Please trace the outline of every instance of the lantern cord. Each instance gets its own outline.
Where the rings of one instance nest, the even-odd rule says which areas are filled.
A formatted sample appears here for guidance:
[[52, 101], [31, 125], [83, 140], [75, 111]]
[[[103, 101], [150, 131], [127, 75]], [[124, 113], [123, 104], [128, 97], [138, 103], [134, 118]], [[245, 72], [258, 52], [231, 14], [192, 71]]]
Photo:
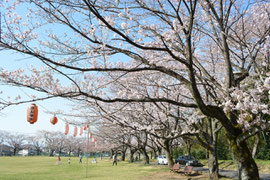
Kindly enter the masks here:
[[[37, 102], [35, 102], [36, 104], [46, 111], [50, 112], [50, 111], [39, 103]], [[31, 99], [34, 99], [22, 89], [19, 87], [20, 90], [27, 96]], [[63, 122], [67, 122], [67, 121], [63, 119], [58, 117], [58, 119], [62, 120]], [[55, 112], [54, 115], [55, 117]]]
[[[34, 102], [37, 104], [46, 111], [50, 112], [50, 111], [39, 103], [38, 102]], [[31, 99], [34, 99], [22, 89], [19, 87], [20, 90], [27, 96]], [[62, 120], [63, 122], [67, 122], [67, 121], [63, 119], [58, 117], [58, 119]], [[88, 142], [89, 140], [89, 134], [88, 136]], [[78, 124], [74, 124], [77, 126], [78, 126]], [[87, 171], [86, 173], [86, 178], [87, 176]], [[54, 115], [55, 117], [55, 112]], [[89, 124], [88, 122], [87, 124]]]
[[[33, 97], [32, 97], [23, 90], [22, 88], [18, 87], [25, 95], [31, 99], [33, 99]], [[36, 104], [46, 111], [50, 112], [50, 111], [39, 103], [37, 102], [35, 102]], [[57, 118], [64, 122], [66, 122], [68, 121], [59, 117]], [[78, 126], [78, 124], [72, 123], [68, 123], [70, 124]], [[55, 117], [55, 112], [54, 115]]]
[[86, 177], [87, 179], [88, 167], [88, 155], [89, 141], [89, 133], [88, 132], [86, 133], [87, 137], [87, 154], [86, 152], [87, 157], [86, 170]]
[[[19, 87], [20, 90], [27, 96], [31, 99], [34, 99], [22, 89]], [[47, 111], [50, 111], [47, 109], [39, 103], [38, 102], [34, 102], [37, 104], [42, 108]]]

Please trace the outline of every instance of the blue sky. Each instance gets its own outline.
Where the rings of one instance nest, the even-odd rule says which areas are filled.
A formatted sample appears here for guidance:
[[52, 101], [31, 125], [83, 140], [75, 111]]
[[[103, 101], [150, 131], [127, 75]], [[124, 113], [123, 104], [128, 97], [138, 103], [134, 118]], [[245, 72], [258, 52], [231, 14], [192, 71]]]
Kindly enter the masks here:
[[[52, 115], [45, 112], [47, 111], [64, 110], [68, 109], [67, 102], [61, 99], [57, 98], [57, 99], [46, 100], [37, 102], [39, 108], [38, 121], [34, 124], [29, 124], [26, 119], [27, 107], [32, 103], [22, 104], [18, 105], [9, 107], [0, 112], [0, 130], [3, 130], [13, 132], [23, 133], [30, 134], [35, 133], [39, 130], [60, 131], [64, 132], [64, 122], [60, 119], [57, 124], [53, 125], [49, 122]], [[13, 53], [10, 51], [6, 51], [4, 52], [0, 52], [0, 58], [1, 56], [0, 64], [0, 68], [8, 70], [15, 70], [13, 69], [28, 67], [35, 62], [35, 66], [39, 64], [34, 59], [26, 58], [22, 54]], [[7, 96], [16, 97], [19, 93], [23, 99], [30, 99], [27, 95], [34, 94], [30, 90], [23, 88], [16, 87], [12, 87], [1, 85], [0, 87], [0, 91], [3, 91], [3, 94], [0, 94], [1, 98], [7, 99]], [[74, 128], [70, 128], [71, 130]]]
[[[62, 118], [58, 118], [58, 123], [54, 125], [50, 124], [50, 119], [53, 115], [45, 112], [50, 110], [51, 112], [59, 110], [66, 111], [70, 110], [70, 106], [68, 106], [68, 102], [64, 100], [59, 98], [52, 99], [36, 102], [39, 108], [38, 119], [35, 124], [31, 124], [27, 122], [27, 108], [31, 103], [22, 104], [8, 107], [0, 112], [0, 130], [5, 130], [5, 131], [22, 133], [29, 134], [33, 134], [40, 130], [57, 131], [62, 131], [64, 134], [65, 121], [64, 123]], [[40, 61], [36, 59], [11, 51], [2, 51], [0, 54], [0, 69], [9, 70], [11, 71], [20, 68], [28, 68], [32, 65], [37, 68], [42, 65]], [[0, 97], [6, 100], [9, 95], [12, 99], [19, 95], [25, 100], [31, 100], [28, 96], [34, 94], [38, 97], [35, 92], [25, 88], [13, 87], [2, 85], [0, 85], [0, 91], [4, 92], [0, 96]], [[20, 5], [15, 11], [23, 17], [27, 13], [25, 10], [26, 7], [24, 5]], [[62, 32], [62, 28], [53, 28], [57, 32]], [[70, 127], [70, 133], [73, 133], [73, 127]], [[2, 13], [2, 21], [4, 14], [4, 8], [2, 8], [3, 12]], [[39, 34], [40, 36], [44, 35], [41, 31]], [[14, 1], [9, 2], [12, 4]]]

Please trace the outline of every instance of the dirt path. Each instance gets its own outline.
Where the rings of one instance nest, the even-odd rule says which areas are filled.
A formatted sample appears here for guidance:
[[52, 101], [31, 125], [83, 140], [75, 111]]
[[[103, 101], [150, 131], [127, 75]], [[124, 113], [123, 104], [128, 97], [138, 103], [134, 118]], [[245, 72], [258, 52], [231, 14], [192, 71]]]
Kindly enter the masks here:
[[[195, 167], [194, 170], [200, 172], [198, 173], [193, 172], [191, 175], [187, 176], [182, 173], [176, 173], [168, 171], [163, 171], [152, 173], [148, 176], [144, 177], [141, 179], [140, 180], [180, 180], [203, 180], [208, 179], [208, 168]], [[220, 169], [219, 171], [221, 176], [223, 176], [222, 180], [236, 180], [239, 178], [237, 178], [238, 176], [237, 171], [231, 170], [224, 170]], [[270, 180], [270, 174], [260, 174], [260, 179], [263, 180]]]
[[142, 180], [177, 180], [181, 179], [186, 180], [203, 180], [207, 179], [208, 175], [204, 173], [200, 174], [193, 174], [189, 176], [185, 176], [184, 174], [180, 173], [176, 173], [165, 171], [160, 171], [162, 172], [158, 172], [152, 173], [148, 176], [141, 179]]

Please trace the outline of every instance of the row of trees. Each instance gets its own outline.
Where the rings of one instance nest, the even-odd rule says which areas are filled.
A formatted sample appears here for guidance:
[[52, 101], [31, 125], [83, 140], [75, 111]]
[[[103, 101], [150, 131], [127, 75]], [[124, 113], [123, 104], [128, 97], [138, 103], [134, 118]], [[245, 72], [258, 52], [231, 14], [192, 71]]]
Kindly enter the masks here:
[[[41, 155], [42, 152], [50, 156], [54, 156], [56, 152], [60, 156], [62, 152], [68, 155], [78, 156], [82, 153], [86, 153], [87, 149], [87, 141], [85, 137], [76, 138], [72, 136], [66, 136], [61, 132], [57, 132], [41, 131], [36, 134], [31, 136], [19, 133], [11, 133], [4, 131], [0, 131], [0, 145], [5, 146], [11, 149], [13, 153], [13, 155], [17, 155], [20, 150], [24, 149], [33, 150], [35, 153], [35, 155]], [[89, 152], [94, 152], [98, 151], [93, 143], [89, 142], [89, 146], [88, 148]]]
[[[1, 99], [2, 109], [11, 105], [59, 97], [66, 98], [77, 104], [77, 116], [74, 112], [71, 117], [83, 117], [87, 122], [78, 121], [73, 123], [92, 123], [97, 125], [100, 135], [115, 136], [115, 132], [119, 131], [127, 136], [133, 134], [132, 138], [126, 138], [133, 142], [135, 138], [139, 147], [143, 146], [149, 139], [163, 147], [172, 167], [171, 151], [174, 143], [179, 138], [195, 140], [209, 152], [209, 170], [211, 179], [218, 179], [217, 146], [218, 135], [222, 128], [225, 132], [225, 136], [231, 147], [233, 157], [238, 168], [239, 179], [259, 180], [259, 173], [247, 140], [259, 133], [269, 131], [269, 93], [270, 87], [269, 64], [270, 25], [269, 21], [270, 3], [264, 0], [252, 0], [248, 1], [236, 0], [120, 0], [115, 1], [107, 0], [29, 0], [19, 1], [3, 3], [3, 17], [0, 44], [3, 50], [12, 50], [32, 57], [43, 64], [43, 68], [18, 69], [14, 71], [3, 70], [0, 75], [2, 83], [30, 88], [45, 95], [29, 100], [12, 101]], [[106, 126], [111, 128], [102, 131]], [[141, 152], [146, 155], [142, 147]]]
[[[31, 136], [23, 134], [11, 133], [4, 131], [0, 131], [0, 154], [4, 155], [3, 150], [3, 146], [9, 147], [4, 150], [11, 149], [13, 155], [17, 155], [20, 150], [24, 149], [31, 150], [30, 155], [45, 155], [54, 156], [56, 152], [59, 155], [77, 156], [87, 153], [87, 137], [81, 137], [67, 136], [60, 132], [41, 131], [36, 134]], [[134, 156], [141, 160], [141, 154], [144, 158], [144, 162], [148, 164], [150, 159], [156, 158], [156, 157], [165, 153], [164, 147], [160, 145], [154, 136], [147, 134], [147, 139], [143, 138], [139, 133], [134, 131], [126, 133], [122, 132], [114, 133], [113, 137], [109, 131], [113, 128], [106, 127], [98, 130], [101, 131], [106, 129], [106, 133], [103, 132], [99, 139], [98, 143], [94, 143], [89, 138], [89, 143], [88, 152], [103, 154], [102, 152], [108, 152], [111, 157], [115, 154], [120, 154], [123, 161], [128, 157], [130, 162], [134, 162]], [[206, 159], [209, 155], [206, 149], [201, 146], [195, 139], [189, 138], [177, 138], [172, 142], [170, 155], [175, 159], [180, 155], [186, 155], [195, 157], [197, 159]], [[263, 134], [259, 134], [255, 137], [249, 140], [249, 145], [250, 149], [253, 149], [254, 157], [265, 160], [270, 160], [269, 148], [269, 135]], [[231, 150], [228, 143], [221, 136], [218, 140], [217, 147], [218, 159], [224, 160], [232, 158], [231, 154]], [[224, 134], [223, 130], [220, 134]]]

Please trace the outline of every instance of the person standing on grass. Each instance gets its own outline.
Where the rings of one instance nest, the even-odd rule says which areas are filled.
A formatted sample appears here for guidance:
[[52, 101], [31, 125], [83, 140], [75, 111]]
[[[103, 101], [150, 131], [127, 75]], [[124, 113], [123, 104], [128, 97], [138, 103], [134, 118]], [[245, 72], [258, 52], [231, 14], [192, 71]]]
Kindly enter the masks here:
[[69, 165], [71, 161], [69, 157], [68, 162]]
[[79, 159], [80, 157], [79, 163], [82, 163], [82, 156], [80, 154]]
[[61, 159], [59, 155], [58, 158], [56, 162], [56, 164], [61, 164]]
[[113, 157], [113, 167], [115, 163], [116, 167], [117, 165], [117, 158], [116, 153]]

